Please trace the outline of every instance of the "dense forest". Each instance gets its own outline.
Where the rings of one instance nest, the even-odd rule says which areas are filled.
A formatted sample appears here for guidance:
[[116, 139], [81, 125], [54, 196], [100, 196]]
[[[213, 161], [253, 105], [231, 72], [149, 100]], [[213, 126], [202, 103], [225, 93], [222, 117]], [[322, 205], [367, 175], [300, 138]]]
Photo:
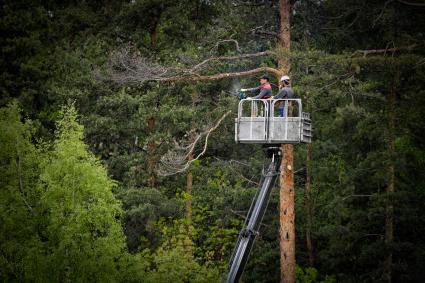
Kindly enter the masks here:
[[[0, 10], [0, 157], [0, 282], [222, 282], [225, 278], [233, 248], [259, 183], [266, 159], [261, 144], [235, 144], [234, 121], [237, 116], [239, 88], [257, 86], [259, 75], [268, 74], [277, 93], [278, 77], [273, 70], [283, 70], [291, 77], [293, 90], [311, 116], [314, 132], [313, 143], [294, 145], [293, 158], [295, 201], [295, 282], [423, 282], [425, 277], [425, 144], [425, 2], [420, 0], [216, 0], [126, 0], [66, 1], [4, 0]], [[276, 184], [252, 252], [242, 278], [242, 282], [294, 282], [281, 276], [279, 194], [283, 187]], [[282, 7], [287, 7], [289, 17], [283, 17]], [[286, 46], [278, 42], [288, 34]], [[291, 24], [283, 29], [282, 18]]]

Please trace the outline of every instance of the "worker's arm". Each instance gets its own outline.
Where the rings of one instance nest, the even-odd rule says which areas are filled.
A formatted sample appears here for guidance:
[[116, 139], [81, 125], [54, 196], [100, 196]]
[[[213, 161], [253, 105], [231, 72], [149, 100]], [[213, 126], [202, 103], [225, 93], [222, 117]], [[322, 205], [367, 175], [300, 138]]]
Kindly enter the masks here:
[[278, 92], [279, 93], [272, 98], [275, 99], [290, 99], [294, 97], [294, 93], [292, 89], [288, 87], [284, 87]]
[[273, 95], [273, 99], [285, 99], [287, 96], [287, 90], [286, 92], [285, 88], [281, 89], [274, 97]]
[[256, 88], [241, 89], [242, 92], [258, 92], [260, 89], [260, 87], [254, 87]]
[[268, 84], [264, 86], [258, 95], [253, 98], [254, 99], [259, 99], [270, 98], [272, 95], [271, 85]]
[[262, 90], [258, 95], [252, 98], [253, 99], [262, 99], [267, 92], [268, 91]]

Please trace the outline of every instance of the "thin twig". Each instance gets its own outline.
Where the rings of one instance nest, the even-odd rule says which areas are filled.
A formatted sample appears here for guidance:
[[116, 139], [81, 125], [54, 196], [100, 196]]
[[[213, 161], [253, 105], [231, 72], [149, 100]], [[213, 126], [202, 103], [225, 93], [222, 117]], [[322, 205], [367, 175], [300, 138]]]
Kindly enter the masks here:
[[237, 40], [233, 39], [224, 39], [226, 40], [221, 40], [216, 43], [213, 49], [217, 49], [221, 43], [232, 42], [235, 44], [237, 52], [240, 52], [241, 50], [239, 46], [239, 44]]

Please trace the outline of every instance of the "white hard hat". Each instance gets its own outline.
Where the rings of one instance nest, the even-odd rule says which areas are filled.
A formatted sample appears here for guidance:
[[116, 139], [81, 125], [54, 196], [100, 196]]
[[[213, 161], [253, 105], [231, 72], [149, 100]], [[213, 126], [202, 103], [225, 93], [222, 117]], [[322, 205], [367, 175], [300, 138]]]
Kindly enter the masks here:
[[290, 79], [290, 77], [286, 75], [282, 76], [280, 80], [283, 81], [289, 81]]

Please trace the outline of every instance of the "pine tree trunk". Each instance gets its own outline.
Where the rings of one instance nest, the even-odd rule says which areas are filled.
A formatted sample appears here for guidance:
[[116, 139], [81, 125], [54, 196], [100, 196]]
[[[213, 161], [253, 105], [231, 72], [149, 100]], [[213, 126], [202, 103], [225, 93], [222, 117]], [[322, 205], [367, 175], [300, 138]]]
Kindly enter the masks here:
[[[283, 144], [281, 148], [283, 155], [281, 166], [280, 185], [280, 261], [281, 283], [295, 283], [295, 211], [294, 207], [295, 199], [294, 183], [293, 162], [293, 145], [287, 144]], [[289, 0], [279, 0], [280, 22], [279, 43], [280, 47], [289, 50], [290, 48], [290, 4]], [[289, 58], [279, 59], [279, 69], [284, 73], [288, 73], [290, 66]]]
[[158, 7], [157, 8], [156, 15], [152, 17], [150, 24], [149, 33], [150, 37], [150, 41], [151, 49], [155, 49], [157, 48], [158, 32], [158, 27], [162, 11], [162, 9]]
[[152, 23], [153, 27], [150, 30], [150, 41], [151, 49], [156, 49], [157, 45], [157, 38], [158, 36], [157, 31], [157, 27], [158, 23], [155, 19]]
[[[291, 9], [290, 2], [289, 0], [280, 0], [279, 2], [280, 22], [279, 43], [280, 47], [285, 49], [289, 51], [290, 49], [290, 13]], [[285, 58], [284, 59], [280, 58], [279, 65], [280, 69], [286, 72], [289, 70], [290, 64], [289, 59]]]
[[388, 110], [388, 136], [389, 140], [388, 149], [390, 158], [389, 163], [387, 170], [388, 178], [388, 182], [386, 190], [386, 206], [385, 229], [385, 243], [389, 251], [386, 259], [384, 263], [384, 273], [385, 281], [390, 283], [392, 280], [392, 249], [394, 229], [394, 211], [392, 199], [392, 196], [395, 190], [395, 167], [394, 163], [395, 153], [395, 117], [396, 91], [395, 86], [392, 86], [389, 94], [387, 102]]
[[[148, 144], [147, 151], [147, 162], [148, 182], [148, 186], [151, 187], [155, 187], [156, 183], [156, 177], [155, 173], [156, 161], [155, 154], [157, 145], [154, 141], [150, 141]], [[152, 135], [155, 129], [155, 118], [151, 116], [148, 120], [148, 130]]]
[[294, 187], [293, 162], [293, 145], [285, 144], [282, 148], [284, 155], [281, 167], [280, 186], [280, 254], [281, 276], [281, 282], [286, 283], [295, 283], [295, 219], [294, 200], [295, 196]]

